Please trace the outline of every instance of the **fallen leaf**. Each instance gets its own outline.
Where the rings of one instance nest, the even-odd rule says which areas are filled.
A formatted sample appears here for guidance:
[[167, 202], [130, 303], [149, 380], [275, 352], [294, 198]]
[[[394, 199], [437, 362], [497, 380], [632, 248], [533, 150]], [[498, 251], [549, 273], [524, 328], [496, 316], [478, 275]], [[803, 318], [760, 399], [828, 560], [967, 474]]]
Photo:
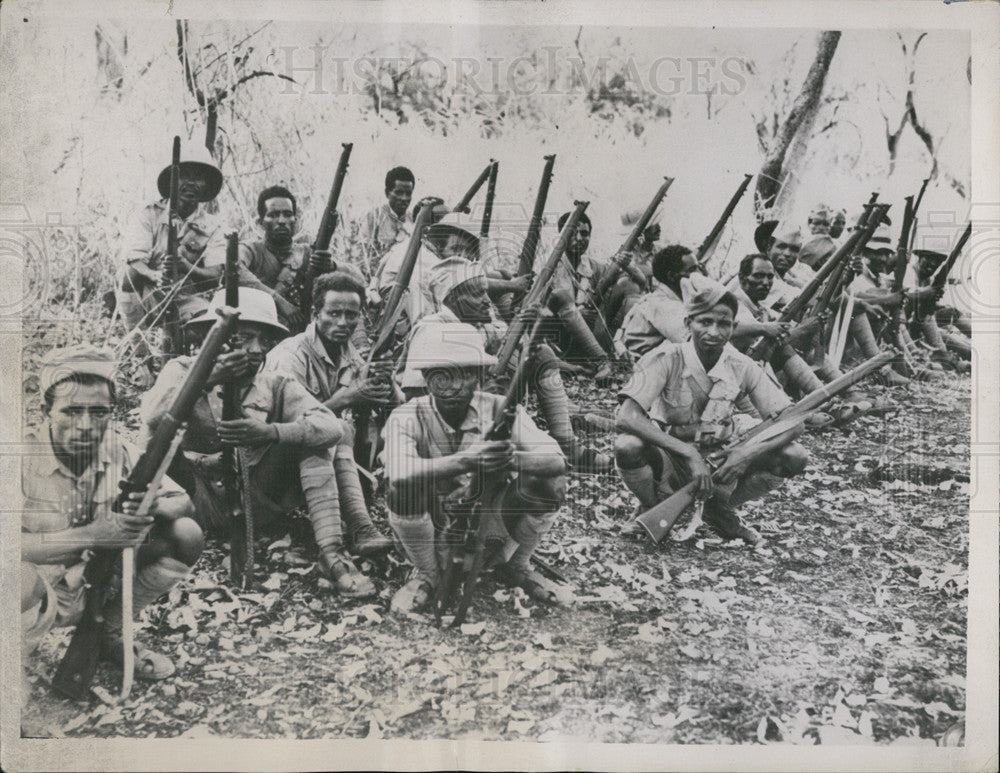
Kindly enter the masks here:
[[460, 626], [460, 630], [463, 635], [474, 636], [481, 634], [486, 628], [486, 621], [482, 621], [478, 623], [465, 623]]
[[611, 658], [617, 657], [618, 654], [601, 643], [598, 646], [596, 650], [590, 654], [589, 659], [590, 663], [594, 665], [601, 665], [607, 660]]

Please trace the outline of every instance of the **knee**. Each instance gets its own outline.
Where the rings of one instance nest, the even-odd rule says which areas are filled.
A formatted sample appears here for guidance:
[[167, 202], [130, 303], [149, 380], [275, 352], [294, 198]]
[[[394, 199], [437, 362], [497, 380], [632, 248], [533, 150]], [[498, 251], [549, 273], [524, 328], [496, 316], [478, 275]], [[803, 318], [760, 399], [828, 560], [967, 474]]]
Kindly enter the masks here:
[[614, 449], [615, 459], [619, 466], [625, 468], [633, 468], [641, 466], [645, 460], [645, 442], [634, 435], [625, 432], [616, 434]]
[[168, 544], [170, 556], [189, 566], [193, 566], [197, 561], [204, 547], [204, 537], [202, 529], [194, 519], [185, 517], [169, 522], [164, 535]]
[[525, 501], [538, 503], [538, 510], [546, 512], [557, 509], [562, 504], [566, 497], [567, 481], [564, 475], [548, 477], [539, 477], [523, 475], [518, 478], [518, 489], [521, 496]]
[[552, 291], [549, 298], [548, 305], [551, 310], [557, 312], [562, 309], [574, 305], [574, 299], [571, 293], [564, 289]]
[[777, 459], [779, 468], [776, 474], [785, 477], [792, 477], [803, 473], [808, 465], [809, 457], [808, 452], [804, 447], [797, 443], [789, 443], [778, 455]]

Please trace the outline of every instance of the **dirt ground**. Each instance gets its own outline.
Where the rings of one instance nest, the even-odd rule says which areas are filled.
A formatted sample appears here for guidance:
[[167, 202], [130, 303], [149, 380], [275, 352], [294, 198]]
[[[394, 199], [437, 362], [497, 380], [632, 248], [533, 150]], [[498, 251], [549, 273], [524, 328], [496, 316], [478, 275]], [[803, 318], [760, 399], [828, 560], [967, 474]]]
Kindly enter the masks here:
[[[29, 672], [32, 699], [22, 718], [29, 734], [76, 737], [465, 738], [663, 743], [929, 744], [965, 715], [970, 379], [942, 379], [888, 392], [889, 412], [803, 439], [813, 456], [807, 473], [746, 510], [746, 520], [765, 537], [757, 548], [721, 541], [702, 529], [693, 541], [656, 547], [622, 540], [617, 532], [635, 504], [615, 476], [570, 476], [569, 499], [556, 528], [542, 545], [542, 556], [571, 581], [582, 601], [573, 609], [546, 609], [485, 577], [468, 622], [459, 630], [439, 630], [431, 620], [391, 617], [387, 604], [406, 572], [394, 558], [368, 569], [381, 591], [374, 603], [342, 603], [317, 574], [304, 519], [259, 543], [258, 589], [236, 594], [228, 584], [224, 544], [211, 542], [190, 579], [165, 602], [144, 612], [139, 637], [173, 657], [179, 672], [166, 683], [139, 682], [125, 704], [111, 700], [121, 676], [102, 665], [97, 696], [79, 706], [55, 697], [47, 687], [69, 635], [59, 630], [46, 639]], [[610, 413], [615, 395], [578, 380], [570, 391], [578, 405]], [[598, 433], [593, 441], [608, 449], [612, 437]]]

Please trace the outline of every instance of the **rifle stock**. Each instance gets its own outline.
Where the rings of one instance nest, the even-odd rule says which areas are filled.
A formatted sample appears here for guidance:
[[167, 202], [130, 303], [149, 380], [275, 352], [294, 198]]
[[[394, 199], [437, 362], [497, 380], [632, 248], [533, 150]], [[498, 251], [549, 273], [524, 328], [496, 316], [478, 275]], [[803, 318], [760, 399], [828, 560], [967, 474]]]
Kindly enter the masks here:
[[[522, 307], [527, 307], [541, 303], [546, 297], [550, 283], [568, 243], [570, 237], [574, 232], [581, 217], [590, 202], [577, 201], [573, 211], [565, 223], [551, 254], [522, 303]], [[490, 375], [495, 378], [504, 373], [525, 330], [525, 324], [519, 317], [515, 317], [509, 326], [497, 356], [497, 363], [490, 369]]]
[[[810, 393], [775, 416], [752, 428], [737, 440], [727, 446], [726, 452], [730, 452], [738, 447], [752, 446], [782, 434], [797, 426], [804, 418], [893, 359], [894, 352], [884, 351], [834, 380]], [[666, 499], [648, 510], [637, 519], [655, 543], [659, 543], [669, 532], [684, 511], [695, 499], [694, 482], [690, 482]]]
[[[114, 512], [120, 512], [127, 495], [146, 490], [155, 479], [159, 469], [171, 450], [174, 437], [190, 415], [197, 400], [202, 394], [216, 359], [238, 316], [237, 312], [227, 309], [220, 312], [222, 318], [214, 324], [207, 337], [200, 353], [173, 403], [156, 428], [147, 447], [125, 480], [120, 483], [120, 492], [113, 506]], [[52, 689], [73, 700], [82, 700], [86, 698], [98, 664], [105, 627], [104, 606], [106, 588], [113, 572], [117, 549], [96, 548], [84, 571], [84, 578], [88, 587], [84, 611], [52, 681]]]
[[532, 214], [519, 257], [517, 275], [522, 276], [532, 271], [540, 234], [542, 220], [552, 177], [556, 155], [552, 154], [544, 157], [545, 161], [542, 176], [535, 200]]
[[724, 227], [744, 194], [754, 175], [747, 173], [706, 238], [700, 245], [696, 254], [697, 261], [703, 268], [713, 252]]

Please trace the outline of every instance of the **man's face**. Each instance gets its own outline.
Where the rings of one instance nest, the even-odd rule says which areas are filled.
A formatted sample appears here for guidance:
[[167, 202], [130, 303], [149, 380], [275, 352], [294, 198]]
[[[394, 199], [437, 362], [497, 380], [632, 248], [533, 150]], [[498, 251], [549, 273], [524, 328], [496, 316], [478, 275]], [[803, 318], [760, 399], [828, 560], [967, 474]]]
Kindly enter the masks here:
[[414, 182], [395, 180], [392, 185], [392, 187], [386, 194], [389, 207], [398, 217], [403, 217], [410, 205], [414, 188]]
[[834, 215], [834, 217], [829, 230], [829, 235], [834, 239], [839, 238], [843, 231], [846, 224], [846, 217], [841, 214]]
[[710, 310], [686, 319], [686, 324], [691, 334], [691, 338], [696, 350], [702, 353], [718, 354], [730, 339], [735, 326], [734, 314], [730, 308], [723, 304], [718, 304]]
[[824, 214], [818, 214], [810, 217], [808, 223], [811, 233], [815, 235], [822, 235], [829, 234], [831, 226], [831, 222], [828, 216]]
[[768, 255], [778, 275], [783, 277], [797, 262], [801, 246], [798, 242], [788, 242], [775, 238]]
[[441, 255], [442, 259], [453, 257], [457, 257], [472, 261], [476, 260], [478, 257], [474, 243], [471, 238], [456, 232], [449, 231], [443, 242], [439, 241], [441, 245]]
[[83, 384], [65, 381], [54, 386], [54, 398], [51, 406], [43, 406], [43, 412], [48, 418], [52, 443], [56, 452], [72, 456], [93, 456], [102, 440], [113, 413], [113, 405], [110, 386], [105, 382]]
[[439, 410], [452, 413], [464, 413], [468, 408], [480, 379], [480, 372], [478, 368], [460, 367], [431, 368], [424, 372], [425, 383]]
[[770, 292], [773, 285], [775, 274], [775, 268], [768, 260], [758, 259], [753, 261], [750, 273], [740, 279], [742, 289], [750, 299], [758, 303], [764, 300]]
[[692, 253], [688, 253], [683, 256], [682, 268], [680, 278], [684, 278], [689, 277], [693, 274], [698, 273], [704, 275], [704, 271], [702, 267], [698, 262], [696, 256]]
[[487, 292], [486, 281], [484, 277], [475, 277], [459, 284], [452, 288], [444, 299], [445, 304], [454, 311], [461, 321], [470, 324], [484, 324], [491, 321], [491, 302]]
[[291, 199], [284, 197], [274, 197], [266, 200], [264, 204], [265, 210], [259, 221], [263, 229], [266, 243], [278, 246], [286, 246], [291, 243], [297, 222], [295, 207]]
[[576, 229], [569, 239], [566, 249], [566, 254], [575, 261], [579, 260], [586, 252], [589, 246], [591, 235], [591, 228], [590, 224], [581, 221], [577, 225]]
[[178, 204], [181, 209], [193, 210], [203, 198], [207, 188], [207, 182], [202, 175], [188, 167], [181, 165], [178, 180]]
[[936, 257], [923, 255], [918, 258], [917, 269], [918, 278], [924, 282], [929, 281], [940, 264], [941, 259]]
[[890, 258], [891, 252], [884, 250], [866, 250], [864, 252], [865, 258], [870, 271], [876, 275], [885, 273], [889, 270], [891, 263]]
[[323, 306], [316, 312], [315, 319], [317, 328], [322, 338], [330, 342], [340, 345], [345, 344], [351, 337], [360, 321], [362, 302], [356, 293], [348, 291], [328, 291], [325, 297]]
[[266, 355], [276, 343], [276, 331], [265, 325], [257, 323], [249, 323], [239, 322], [237, 332], [233, 337], [233, 343], [234, 347], [246, 353], [255, 373], [259, 371], [260, 367], [263, 363]]

